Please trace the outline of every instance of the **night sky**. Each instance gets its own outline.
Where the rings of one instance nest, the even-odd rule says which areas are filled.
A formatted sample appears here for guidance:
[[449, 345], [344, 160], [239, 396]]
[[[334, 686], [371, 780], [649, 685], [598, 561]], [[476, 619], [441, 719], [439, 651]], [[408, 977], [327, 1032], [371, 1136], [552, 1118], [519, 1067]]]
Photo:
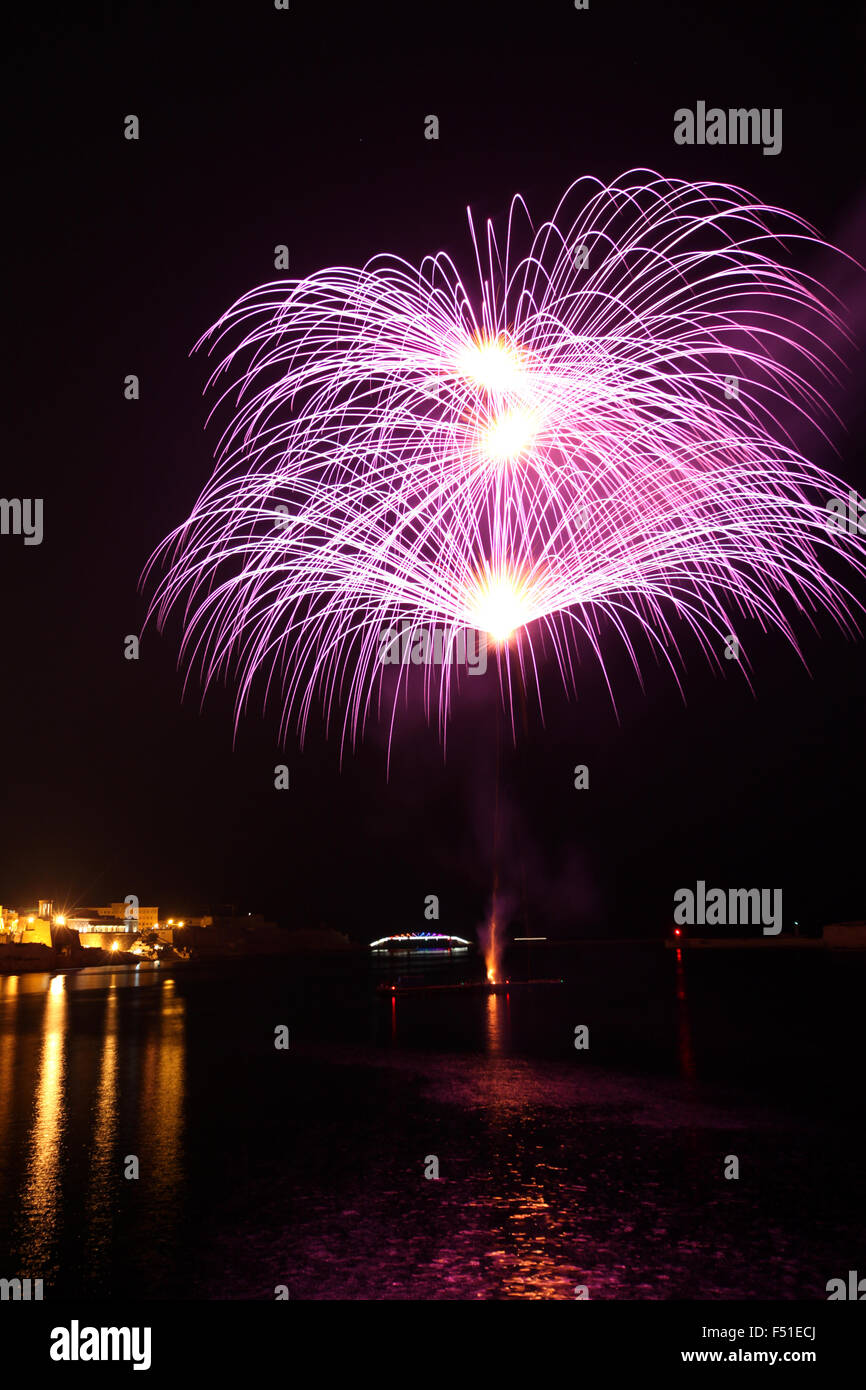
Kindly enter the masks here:
[[[129, 894], [180, 914], [232, 905], [296, 926], [327, 924], [363, 941], [382, 930], [423, 929], [424, 895], [440, 895], [443, 929], [472, 933], [491, 900], [496, 682], [471, 681], [449, 729], [447, 755], [417, 709], [399, 721], [389, 775], [382, 727], [340, 761], [339, 737], [278, 744], [279, 708], [251, 707], [233, 739], [233, 689], [183, 693], [177, 658], [181, 626], [146, 630], [138, 663], [124, 660], [124, 638], [144, 622], [139, 576], [155, 545], [187, 515], [209, 475], [216, 430], [205, 431], [207, 360], [192, 344], [241, 293], [275, 276], [273, 246], [286, 242], [297, 277], [330, 264], [359, 265], [382, 249], [413, 260], [443, 247], [470, 273], [465, 209], [501, 220], [517, 191], [541, 220], [580, 174], [608, 179], [637, 166], [684, 178], [729, 180], [812, 221], [830, 242], [864, 255], [866, 118], [862, 98], [866, 21], [851, 10], [797, 12], [789, 4], [643, 5], [597, 0], [582, 14], [567, 0], [537, 5], [334, 6], [293, 0], [289, 12], [237, 3], [34, 8], [4, 45], [7, 412], [2, 495], [45, 498], [44, 544], [0, 536], [3, 636], [0, 903], [21, 907], [43, 895], [62, 905], [104, 903]], [[553, 935], [654, 934], [667, 927], [676, 887], [707, 883], [784, 888], [786, 916], [816, 923], [863, 916], [864, 644], [848, 639], [823, 615], [817, 634], [798, 622], [808, 673], [781, 637], [748, 633], [754, 694], [733, 662], [714, 673], [685, 634], [685, 704], [671, 675], [645, 652], [643, 691], [619, 642], [608, 645], [615, 711], [596, 663], [584, 660], [576, 702], [547, 671], [543, 723], [533, 702], [502, 758], [502, 881], [514, 929]], [[782, 154], [766, 158], [759, 147], [684, 148], [673, 143], [673, 111], [697, 102], [784, 109]], [[865, 494], [863, 360], [866, 296], [862, 280], [849, 305], [861, 348], [838, 403], [848, 427], [818, 461]], [[141, 141], [123, 140], [126, 114], [141, 117]], [[141, 401], [123, 400], [126, 374], [141, 377]], [[273, 768], [288, 763], [292, 788], [275, 792]], [[590, 790], [574, 791], [573, 766], [589, 765]], [[439, 142], [423, 139], [426, 114], [439, 115]]]

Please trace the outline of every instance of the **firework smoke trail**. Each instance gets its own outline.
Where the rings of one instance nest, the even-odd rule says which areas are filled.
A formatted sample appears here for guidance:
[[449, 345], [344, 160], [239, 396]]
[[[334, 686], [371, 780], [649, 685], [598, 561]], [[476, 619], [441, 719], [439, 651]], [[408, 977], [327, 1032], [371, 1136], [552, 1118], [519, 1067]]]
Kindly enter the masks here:
[[[844, 550], [861, 576], [864, 568], [856, 540], [828, 533], [826, 503], [849, 488], [804, 458], [793, 441], [807, 425], [822, 435], [831, 412], [824, 395], [839, 374], [848, 337], [833, 296], [809, 275], [781, 263], [792, 253], [826, 248], [804, 221], [728, 185], [671, 180], [634, 170], [607, 186], [586, 177], [571, 187], [551, 219], [533, 231], [524, 202], [515, 197], [501, 243], [489, 223], [482, 239], [469, 216], [478, 283], [470, 289], [444, 252], [414, 267], [397, 257], [379, 256], [362, 269], [337, 268], [265, 285], [241, 297], [201, 340], [223, 357], [208, 386], [222, 385], [213, 409], [231, 412], [217, 449], [215, 470], [187, 520], [158, 547], [142, 578], [161, 568], [148, 615], [162, 627], [173, 609], [183, 612], [182, 662], [209, 684], [237, 673], [236, 727], [255, 686], [282, 701], [281, 737], [296, 722], [302, 741], [314, 701], [342, 720], [342, 741], [357, 739], [383, 697], [382, 631], [409, 623], [414, 634], [480, 628], [496, 649], [506, 699], [515, 661], [540, 698], [539, 657], [552, 654], [567, 685], [576, 688], [575, 664], [588, 649], [606, 669], [602, 643], [618, 632], [640, 677], [638, 637], [676, 673], [683, 663], [674, 628], [691, 629], [709, 660], [717, 661], [738, 621], [779, 628], [797, 646], [788, 611], [812, 617], [822, 607], [850, 631], [855, 598], [821, 561], [822, 547]], [[435, 707], [443, 737], [459, 670], [444, 664], [424, 667], [424, 704]], [[407, 668], [397, 674], [391, 732]]]

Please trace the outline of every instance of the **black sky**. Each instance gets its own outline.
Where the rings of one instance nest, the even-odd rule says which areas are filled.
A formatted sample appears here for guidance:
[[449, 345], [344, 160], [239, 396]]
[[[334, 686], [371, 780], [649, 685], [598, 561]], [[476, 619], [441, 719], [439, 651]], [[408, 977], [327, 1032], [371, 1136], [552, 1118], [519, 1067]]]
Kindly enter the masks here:
[[[288, 243], [293, 275], [331, 264], [358, 265], [380, 249], [415, 258], [440, 248], [465, 255], [467, 202], [478, 216], [501, 216], [518, 190], [540, 218], [582, 173], [607, 179], [638, 165], [675, 176], [729, 180], [812, 220], [826, 237], [862, 257], [865, 19], [854, 9], [799, 12], [789, 5], [655, 6], [595, 0], [584, 14], [567, 4], [390, 7], [292, 2], [289, 13], [239, 0], [233, 4], [59, 6], [8, 27], [4, 72], [7, 406], [2, 495], [45, 498], [45, 541], [38, 548], [0, 537], [3, 634], [0, 902], [139, 900], [184, 913], [230, 903], [297, 925], [322, 921], [363, 939], [372, 929], [421, 927], [424, 895], [440, 895], [443, 925], [471, 931], [490, 900], [495, 717], [491, 681], [455, 714], [445, 762], [435, 733], [414, 717], [400, 727], [389, 780], [377, 731], [340, 766], [338, 741], [277, 744], [278, 710], [250, 711], [233, 746], [232, 691], [182, 696], [177, 625], [145, 636], [139, 663], [123, 660], [123, 641], [144, 619], [138, 577], [153, 548], [188, 512], [208, 476], [215, 433], [204, 433], [206, 360], [188, 353], [203, 331], [244, 291], [273, 276], [273, 245]], [[543, 727], [535, 710], [502, 760], [502, 852], [506, 887], [533, 930], [554, 932], [658, 931], [670, 917], [673, 890], [701, 878], [727, 885], [783, 886], [789, 907], [816, 921], [863, 915], [863, 725], [866, 651], [822, 620], [820, 637], [800, 626], [811, 675], [776, 636], [753, 641], [753, 695], [737, 671], [714, 674], [688, 641], [685, 706], [669, 673], [648, 664], [642, 692], [622, 651], [610, 649], [616, 713], [597, 668], [585, 665], [577, 703], [548, 683]], [[782, 107], [783, 153], [765, 158], [758, 147], [686, 149], [673, 144], [673, 110], [701, 99], [723, 106]], [[847, 389], [840, 459], [821, 459], [865, 493], [862, 354]], [[134, 371], [143, 383], [140, 403], [123, 401], [122, 378]], [[273, 765], [290, 765], [291, 791], [273, 790]], [[590, 765], [590, 791], [572, 789], [574, 764]], [[123, 140], [124, 115], [140, 115], [141, 141]], [[440, 141], [423, 140], [425, 114], [440, 116]], [[862, 344], [865, 314], [852, 303]]]

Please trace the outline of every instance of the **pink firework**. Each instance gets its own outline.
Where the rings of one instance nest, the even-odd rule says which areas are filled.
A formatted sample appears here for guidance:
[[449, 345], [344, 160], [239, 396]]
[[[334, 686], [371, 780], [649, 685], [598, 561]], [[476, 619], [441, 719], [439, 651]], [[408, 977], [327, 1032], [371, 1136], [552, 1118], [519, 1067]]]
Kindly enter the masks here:
[[[243, 296], [202, 339], [223, 357], [208, 386], [226, 378], [213, 409], [229, 411], [213, 474], [187, 521], [165, 540], [148, 564], [164, 566], [149, 610], [161, 626], [176, 607], [185, 619], [181, 659], [208, 684], [235, 674], [238, 719], [258, 678], [282, 703], [282, 735], [295, 722], [302, 738], [315, 700], [354, 740], [383, 697], [383, 632], [437, 633], [446, 650], [472, 627], [486, 634], [507, 692], [515, 662], [538, 691], [545, 654], [570, 686], [584, 649], [606, 664], [601, 640], [620, 635], [639, 674], [638, 637], [678, 669], [677, 626], [690, 629], [713, 661], [747, 621], [781, 629], [796, 647], [791, 615], [826, 611], [850, 628], [853, 598], [822, 561], [822, 548], [845, 549], [858, 574], [864, 572], [858, 542], [828, 528], [828, 502], [848, 487], [804, 458], [794, 440], [830, 413], [824, 394], [839, 370], [846, 334], [832, 296], [812, 277], [781, 262], [823, 244], [801, 218], [758, 203], [739, 187], [669, 180], [637, 170], [607, 186], [587, 177], [571, 187], [551, 219], [534, 230], [522, 199], [514, 198], [502, 242], [489, 223], [481, 241], [469, 216], [477, 280], [466, 286], [450, 257], [440, 252], [414, 267], [396, 256], [267, 284]], [[461, 675], [458, 664], [425, 666], [424, 697], [435, 702], [442, 734]], [[406, 668], [388, 685], [392, 725]]]

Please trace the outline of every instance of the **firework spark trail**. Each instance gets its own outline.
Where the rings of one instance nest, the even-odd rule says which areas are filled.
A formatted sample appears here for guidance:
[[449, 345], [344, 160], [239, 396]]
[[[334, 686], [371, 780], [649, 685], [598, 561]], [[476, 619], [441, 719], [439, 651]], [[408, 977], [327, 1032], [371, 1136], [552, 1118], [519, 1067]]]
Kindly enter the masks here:
[[[163, 565], [148, 614], [162, 627], [174, 607], [184, 612], [181, 659], [208, 684], [236, 670], [238, 721], [258, 677], [282, 699], [282, 736], [296, 720], [302, 738], [316, 698], [330, 717], [342, 708], [342, 738], [357, 738], [382, 691], [380, 633], [409, 621], [412, 630], [482, 628], [498, 647], [505, 691], [512, 660], [531, 674], [539, 696], [538, 655], [551, 650], [566, 682], [575, 685], [575, 661], [587, 643], [606, 672], [600, 637], [607, 619], [623, 640], [638, 673], [639, 632], [678, 675], [677, 621], [695, 633], [707, 657], [715, 662], [738, 618], [777, 628], [798, 648], [788, 609], [811, 616], [822, 607], [850, 631], [854, 598], [820, 562], [821, 547], [843, 548], [860, 576], [865, 570], [856, 541], [828, 533], [826, 503], [848, 487], [800, 454], [791, 433], [798, 416], [823, 436], [831, 414], [823, 393], [839, 376], [847, 335], [834, 298], [814, 278], [775, 259], [790, 249], [827, 247], [800, 217], [757, 203], [742, 189], [633, 171], [608, 186], [583, 178], [568, 191], [551, 219], [533, 232], [523, 200], [513, 201], [503, 246], [488, 223], [483, 249], [469, 215], [479, 285], [471, 292], [444, 252], [414, 268], [396, 256], [262, 286], [240, 298], [199, 343], [225, 354], [208, 385], [221, 388], [211, 412], [232, 412], [217, 446], [215, 470], [187, 521], [161, 544], [144, 573]], [[457, 667], [425, 668], [425, 699], [436, 700], [443, 738]]]

